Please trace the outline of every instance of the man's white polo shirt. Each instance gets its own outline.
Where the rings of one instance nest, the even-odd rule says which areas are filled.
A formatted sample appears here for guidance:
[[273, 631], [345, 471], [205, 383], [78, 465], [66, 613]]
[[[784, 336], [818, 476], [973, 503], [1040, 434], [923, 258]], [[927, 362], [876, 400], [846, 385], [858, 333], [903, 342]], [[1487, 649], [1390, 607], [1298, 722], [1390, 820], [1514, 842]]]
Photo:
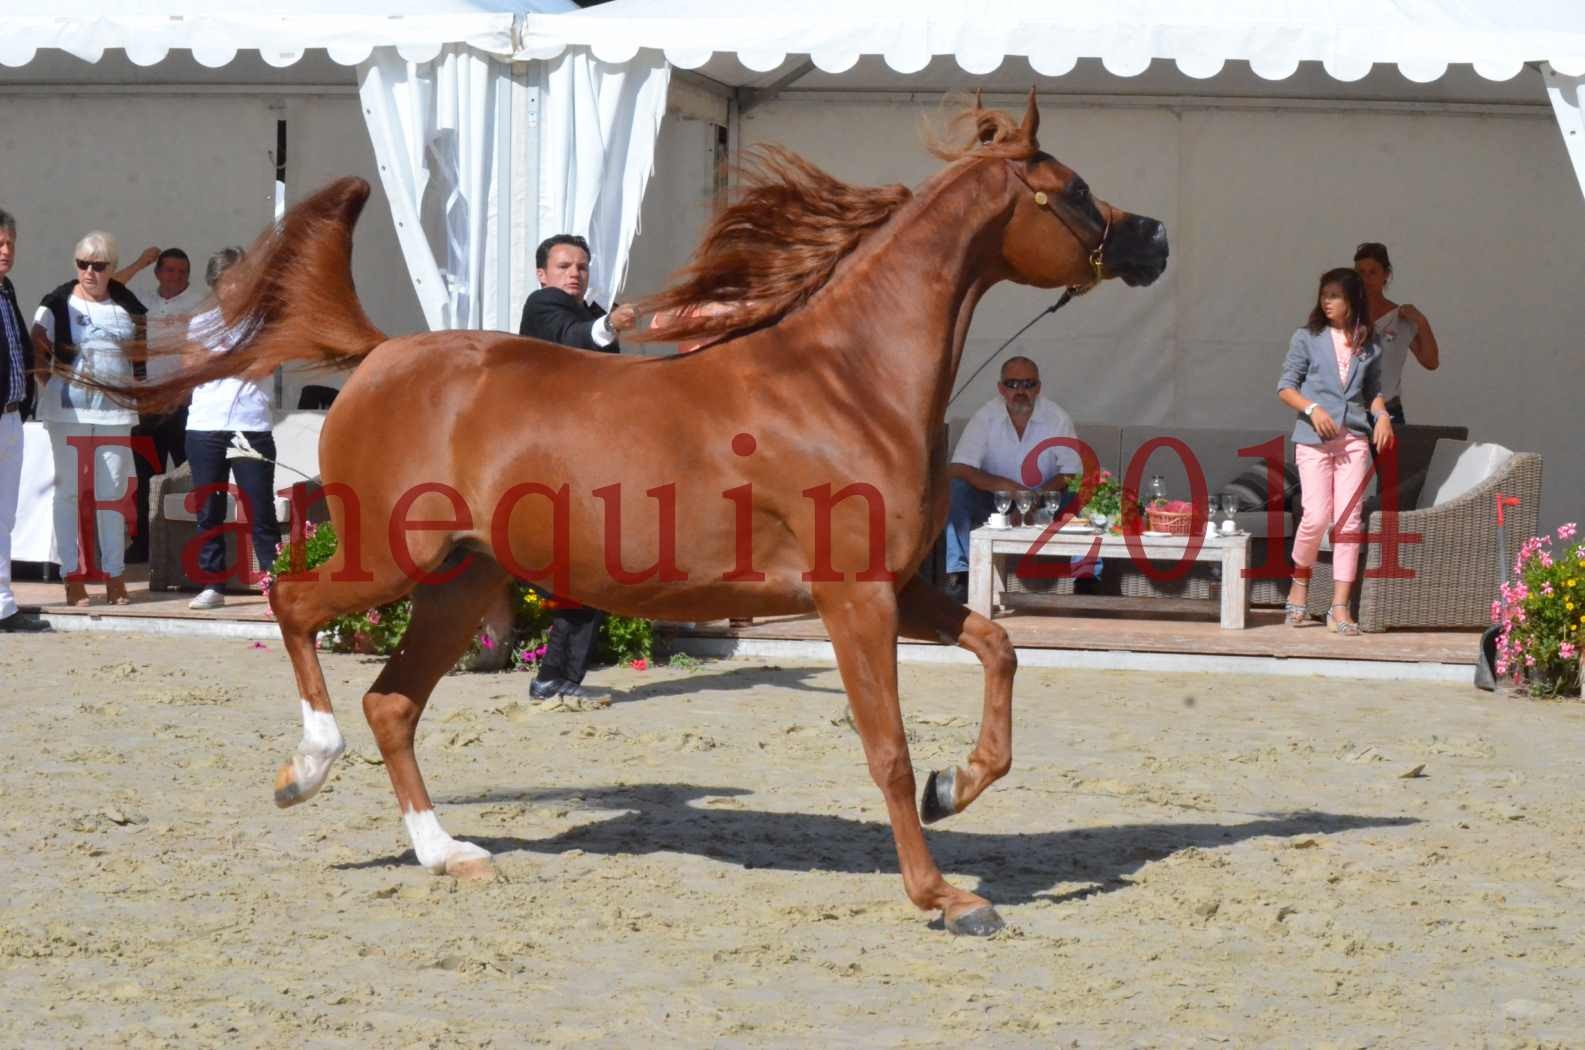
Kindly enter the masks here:
[[[135, 293], [147, 309], [147, 338], [151, 350], [158, 351], [179, 346], [186, 340], [191, 316], [200, 311], [206, 297], [205, 290], [193, 284], [173, 299], [164, 299], [158, 294], [157, 285], [151, 284], [146, 288], [137, 288]], [[147, 375], [150, 382], [166, 379], [181, 368], [180, 356], [169, 354], [157, 354], [148, 360]]]
[[[1022, 437], [1018, 435], [1008, 414], [1005, 401], [998, 396], [978, 410], [969, 420], [953, 453], [952, 462], [964, 465], [998, 476], [1024, 482], [1022, 468], [1030, 452], [1043, 441], [1055, 437], [1076, 438], [1076, 430], [1071, 417], [1058, 405], [1049, 399], [1037, 398]], [[1079, 475], [1081, 459], [1077, 451], [1071, 447], [1054, 446], [1043, 450], [1038, 457], [1041, 485], [1057, 474]]]

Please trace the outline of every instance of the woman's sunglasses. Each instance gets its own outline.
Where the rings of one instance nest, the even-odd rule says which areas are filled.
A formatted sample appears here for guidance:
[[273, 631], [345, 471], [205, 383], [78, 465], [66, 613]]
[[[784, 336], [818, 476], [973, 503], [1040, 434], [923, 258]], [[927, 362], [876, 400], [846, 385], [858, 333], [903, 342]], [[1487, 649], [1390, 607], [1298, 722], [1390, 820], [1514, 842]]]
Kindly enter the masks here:
[[91, 270], [95, 273], [104, 273], [108, 268], [110, 264], [106, 261], [94, 261], [79, 259], [75, 260], [76, 266], [79, 271]]
[[1003, 379], [1000, 384], [1010, 390], [1018, 391], [1023, 390], [1032, 390], [1038, 387], [1041, 382], [1037, 379]]

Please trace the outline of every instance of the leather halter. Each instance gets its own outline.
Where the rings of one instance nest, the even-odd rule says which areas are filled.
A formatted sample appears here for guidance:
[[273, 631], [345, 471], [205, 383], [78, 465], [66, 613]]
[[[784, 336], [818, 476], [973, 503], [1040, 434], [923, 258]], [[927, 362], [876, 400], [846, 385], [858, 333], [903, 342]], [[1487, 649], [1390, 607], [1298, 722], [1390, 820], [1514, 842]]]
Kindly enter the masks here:
[[[1102, 256], [1111, 231], [1111, 217], [1106, 215], [1097, 238], [1094, 220], [1070, 208], [1064, 199], [1033, 188], [1017, 165], [1009, 160], [1009, 170], [1033, 195], [1036, 205], [1055, 217], [1087, 251], [1092, 277], [1088, 284], [1068, 286], [1075, 295], [1084, 294], [1108, 277]], [[1094, 245], [1087, 243], [1093, 238]]]

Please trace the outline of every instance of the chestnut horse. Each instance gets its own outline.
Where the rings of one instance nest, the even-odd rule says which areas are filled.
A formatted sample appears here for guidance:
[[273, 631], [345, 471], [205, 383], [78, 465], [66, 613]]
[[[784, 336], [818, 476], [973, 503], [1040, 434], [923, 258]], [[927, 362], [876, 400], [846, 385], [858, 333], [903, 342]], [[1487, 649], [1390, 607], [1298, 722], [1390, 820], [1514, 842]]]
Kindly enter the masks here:
[[509, 575], [538, 579], [552, 592], [617, 614], [688, 621], [817, 612], [828, 631], [870, 771], [885, 797], [907, 897], [958, 933], [990, 934], [1003, 926], [991, 903], [944, 880], [926, 846], [898, 696], [898, 637], [956, 643], [984, 664], [983, 727], [965, 766], [931, 775], [921, 802], [926, 821], [960, 812], [1010, 768], [1014, 651], [1003, 629], [923, 584], [915, 572], [943, 529], [949, 506], [943, 416], [976, 303], [997, 282], [1085, 288], [1109, 276], [1146, 286], [1166, 268], [1165, 227], [1092, 197], [1080, 177], [1039, 148], [1034, 93], [1021, 123], [974, 105], [968, 145], [936, 151], [948, 164], [916, 190], [846, 186], [784, 151], [768, 150], [746, 193], [717, 216], [679, 285], [644, 305], [659, 310], [712, 301], [740, 304], [728, 312], [684, 311], [650, 338], [711, 337], [713, 345], [687, 356], [651, 358], [587, 353], [495, 332], [442, 331], [388, 340], [367, 321], [349, 274], [352, 229], [370, 189], [361, 179], [343, 179], [291, 210], [220, 289], [223, 315], [236, 344], [152, 392], [155, 401], [222, 375], [265, 376], [281, 364], [357, 365], [324, 423], [320, 471], [341, 549], [316, 573], [284, 573], [268, 595], [300, 688], [304, 736], [276, 779], [276, 803], [288, 807], [318, 792], [344, 746], [315, 650], [316, 631], [333, 617], [413, 596], [411, 628], [362, 701], [420, 864], [462, 877], [490, 872], [489, 853], [442, 830], [414, 756], [414, 732], [436, 681], [454, 665]]

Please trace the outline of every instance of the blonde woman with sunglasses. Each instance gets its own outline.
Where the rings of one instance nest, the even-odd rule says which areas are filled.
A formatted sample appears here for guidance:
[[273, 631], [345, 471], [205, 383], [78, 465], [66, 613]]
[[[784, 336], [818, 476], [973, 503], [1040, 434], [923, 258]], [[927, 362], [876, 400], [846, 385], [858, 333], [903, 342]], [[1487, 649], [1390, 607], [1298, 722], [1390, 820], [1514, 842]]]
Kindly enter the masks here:
[[[134, 364], [127, 350], [143, 340], [145, 307], [132, 293], [112, 278], [118, 258], [116, 241], [110, 234], [95, 230], [82, 238], [74, 249], [76, 278], [47, 293], [35, 315], [32, 334], [42, 373], [37, 412], [51, 439], [55, 476], [53, 511], [57, 550], [68, 605], [87, 605], [86, 566], [79, 566], [79, 538], [90, 563], [106, 575], [106, 601], [112, 604], [129, 604], [124, 578], [127, 518], [118, 510], [99, 509], [94, 516], [94, 537], [79, 536], [78, 501], [89, 498], [102, 508], [125, 498], [133, 464], [129, 438], [138, 418], [136, 410], [118, 404], [81, 380], [124, 384], [142, 375], [142, 363]], [[91, 476], [92, 491], [80, 491], [79, 480]], [[92, 459], [87, 471], [80, 466], [79, 454]], [[97, 556], [86, 546], [97, 539]]]

